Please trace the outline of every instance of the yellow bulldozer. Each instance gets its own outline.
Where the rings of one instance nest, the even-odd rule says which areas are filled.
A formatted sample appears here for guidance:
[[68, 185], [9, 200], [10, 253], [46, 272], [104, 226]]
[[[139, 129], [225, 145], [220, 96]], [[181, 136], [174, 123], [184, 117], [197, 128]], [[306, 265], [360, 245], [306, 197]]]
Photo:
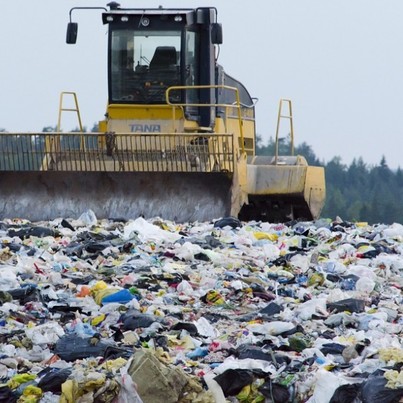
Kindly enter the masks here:
[[[250, 219], [278, 222], [299, 219], [309, 220], [318, 218], [325, 201], [325, 181], [323, 168], [308, 165], [304, 156], [281, 156], [277, 150], [274, 156], [256, 156], [255, 110], [254, 100], [243, 84], [228, 75], [217, 61], [217, 50], [223, 41], [222, 25], [217, 22], [217, 10], [213, 7], [174, 9], [143, 9], [123, 8], [113, 1], [102, 12], [102, 22], [108, 26], [108, 99], [105, 119], [99, 122], [99, 132], [0, 133], [0, 218], [23, 217], [32, 220], [46, 220], [58, 217], [74, 217], [91, 208], [98, 218], [129, 219], [139, 217], [161, 217], [179, 222], [208, 220], [231, 215], [246, 220]], [[72, 21], [72, 11], [77, 7], [70, 10], [66, 40], [70, 45], [77, 41], [78, 24]]]

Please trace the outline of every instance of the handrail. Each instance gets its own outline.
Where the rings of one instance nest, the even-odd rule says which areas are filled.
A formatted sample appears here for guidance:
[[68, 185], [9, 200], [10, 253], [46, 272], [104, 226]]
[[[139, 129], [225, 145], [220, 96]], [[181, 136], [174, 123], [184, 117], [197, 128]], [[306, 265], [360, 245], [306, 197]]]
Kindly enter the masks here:
[[[0, 172], [12, 171], [117, 172], [203, 172], [207, 173], [220, 172], [234, 173], [234, 135], [226, 133], [204, 133], [200, 134], [180, 133], [100, 133], [96, 132], [86, 133], [84, 148], [81, 143], [81, 133], [41, 132], [43, 133], [0, 133]], [[49, 148], [49, 144], [58, 146]]]
[[[59, 108], [57, 128], [56, 131], [58, 132], [62, 132], [61, 125], [62, 112], [74, 112], [78, 115], [77, 116], [79, 127], [79, 129], [82, 134], [81, 141], [83, 148], [85, 148], [85, 143], [83, 134], [84, 132], [81, 117], [77, 96], [75, 92], [68, 91], [64, 91], [60, 93]], [[73, 97], [74, 104], [75, 108], [67, 108], [63, 107], [63, 102], [65, 94], [66, 95], [72, 95]], [[49, 144], [49, 148], [53, 145]], [[56, 147], [59, 145], [55, 145]]]
[[[78, 120], [79, 126], [80, 131], [83, 132], [83, 128], [78, 103], [77, 96], [75, 92], [64, 91], [60, 93], [59, 110], [57, 128], [57, 132], [61, 132], [61, 122], [62, 112], [65, 111], [76, 112]], [[63, 108], [63, 99], [65, 95], [72, 95], [74, 100], [75, 108]]]
[[[281, 118], [288, 119], [289, 119], [290, 123], [290, 142], [291, 154], [293, 157], [294, 153], [294, 135], [293, 124], [292, 105], [292, 101], [288, 99], [280, 99], [279, 104], [278, 117], [277, 122], [276, 133], [275, 146], [276, 144], [275, 157], [275, 164], [276, 166], [278, 161], [279, 145], [279, 132], [280, 122]], [[283, 102], [288, 103], [289, 113], [288, 115], [282, 115]]]
[[[232, 107], [232, 108], [236, 107], [238, 112], [238, 122], [240, 131], [241, 143], [241, 150], [243, 155], [245, 152], [243, 125], [241, 113], [241, 104], [240, 99], [239, 92], [238, 88], [224, 85], [193, 85], [191, 86], [172, 86], [167, 89], [165, 94], [166, 98], [166, 103], [173, 107], [173, 120], [175, 123], [175, 107], [226, 107], [224, 108]], [[171, 103], [169, 96], [171, 91], [180, 90], [186, 90], [189, 89], [225, 89], [230, 90], [235, 92], [235, 104], [217, 103]]]

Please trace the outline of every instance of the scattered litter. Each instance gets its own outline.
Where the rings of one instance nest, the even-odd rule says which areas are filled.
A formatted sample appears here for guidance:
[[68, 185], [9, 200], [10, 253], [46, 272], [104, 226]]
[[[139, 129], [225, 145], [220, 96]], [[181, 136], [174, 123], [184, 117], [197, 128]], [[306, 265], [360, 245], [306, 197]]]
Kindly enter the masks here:
[[350, 401], [395, 402], [403, 397], [403, 348], [400, 336], [403, 329], [403, 225], [371, 225], [325, 220], [279, 224], [240, 221], [232, 216], [215, 221], [178, 224], [158, 218], [147, 220], [140, 218], [126, 222], [98, 220], [90, 209], [77, 219], [65, 218], [35, 223], [20, 219], [4, 219], [0, 226], [0, 401], [53, 403], [60, 402], [146, 403], [281, 402], [338, 403]]

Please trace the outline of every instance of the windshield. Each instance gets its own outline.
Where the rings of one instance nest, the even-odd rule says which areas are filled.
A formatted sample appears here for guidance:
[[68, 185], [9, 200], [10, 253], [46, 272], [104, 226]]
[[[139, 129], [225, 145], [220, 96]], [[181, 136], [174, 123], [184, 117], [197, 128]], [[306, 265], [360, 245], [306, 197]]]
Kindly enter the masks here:
[[111, 102], [151, 103], [165, 103], [165, 90], [171, 86], [180, 85], [180, 67], [181, 31], [150, 31], [116, 30], [112, 32], [111, 53]]

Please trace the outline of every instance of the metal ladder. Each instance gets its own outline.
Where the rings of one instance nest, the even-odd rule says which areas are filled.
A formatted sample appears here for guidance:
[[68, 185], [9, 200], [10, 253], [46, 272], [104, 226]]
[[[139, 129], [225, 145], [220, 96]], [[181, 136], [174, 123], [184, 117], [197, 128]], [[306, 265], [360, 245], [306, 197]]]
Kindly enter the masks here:
[[[77, 96], [75, 92], [64, 91], [60, 93], [59, 109], [58, 118], [57, 129], [56, 129], [58, 133], [61, 133], [61, 126], [62, 112], [75, 112], [77, 115], [78, 122], [80, 131], [82, 133], [84, 132], [79, 108], [78, 103]], [[63, 107], [63, 104], [64, 96], [68, 95], [73, 96], [74, 106], [76, 107], [72, 108], [67, 108]], [[80, 145], [83, 150], [85, 150], [85, 142], [83, 136], [82, 136], [81, 140]]]
[[[57, 128], [57, 132], [61, 132], [61, 124], [62, 112], [76, 112], [78, 120], [79, 126], [80, 131], [83, 132], [83, 128], [78, 104], [77, 96], [75, 92], [69, 92], [63, 91], [65, 92], [61, 92], [60, 96], [59, 107], [58, 119]], [[63, 100], [65, 95], [72, 95], [73, 97], [75, 108], [64, 108], [63, 105]]]
[[[280, 99], [279, 106], [277, 123], [276, 134], [275, 145], [276, 143], [275, 161], [275, 165], [277, 165], [278, 161], [279, 137], [279, 132], [281, 119], [288, 119], [290, 123], [290, 142], [291, 154], [293, 157], [294, 153], [294, 138], [293, 121], [292, 108], [292, 104], [291, 100], [287, 99]], [[287, 103], [288, 105], [288, 115], [283, 115], [283, 103]]]

